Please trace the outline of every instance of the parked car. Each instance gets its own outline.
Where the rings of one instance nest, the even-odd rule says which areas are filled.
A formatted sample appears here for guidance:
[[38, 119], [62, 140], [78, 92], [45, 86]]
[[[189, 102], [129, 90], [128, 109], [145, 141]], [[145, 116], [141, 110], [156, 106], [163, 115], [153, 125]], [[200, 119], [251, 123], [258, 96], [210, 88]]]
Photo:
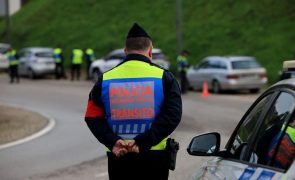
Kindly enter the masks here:
[[[95, 81], [96, 81], [98, 74], [103, 73], [108, 70], [114, 67], [120, 63], [125, 57], [124, 49], [117, 49], [112, 51], [109, 54], [103, 58], [97, 60], [93, 62], [92, 63], [89, 70], [89, 74], [91, 78]], [[154, 63], [167, 69], [169, 69], [170, 64], [168, 60], [165, 55], [164, 55], [160, 49], [153, 49], [152, 55], [153, 57], [153, 61]]]
[[10, 48], [11, 46], [8, 44], [0, 43], [0, 70], [7, 70], [9, 66], [9, 64], [6, 53], [7, 53], [7, 52]]
[[187, 78], [189, 83], [189, 87], [192, 89], [201, 90], [204, 82], [207, 82], [209, 90], [213, 91], [214, 93], [218, 93], [223, 90], [250, 90], [251, 93], [258, 93], [261, 87], [267, 83], [266, 71], [257, 61], [254, 57], [244, 56], [210, 56], [205, 58], [201, 61], [199, 65], [195, 66], [189, 68], [187, 72]]
[[271, 87], [262, 94], [252, 105], [242, 118], [229, 139], [224, 150], [220, 150], [220, 134], [216, 132], [209, 133], [200, 135], [193, 138], [190, 143], [187, 150], [190, 155], [201, 156], [216, 156], [216, 157], [204, 163], [201, 168], [194, 172], [193, 179], [265, 179], [295, 179], [295, 163], [294, 159], [295, 153], [295, 78], [291, 78], [279, 82]]
[[32, 79], [33, 79], [37, 76], [41, 76], [45, 75], [54, 74], [55, 70], [55, 64], [53, 56], [53, 50], [52, 48], [38, 47], [32, 47], [28, 48], [25, 48], [20, 50], [18, 54], [19, 56], [19, 74], [23, 76], [27, 76]]
[[295, 60], [286, 60], [288, 61], [284, 61], [283, 64], [283, 69], [280, 74], [280, 78], [279, 79], [281, 80], [290, 78], [294, 78], [295, 76]]

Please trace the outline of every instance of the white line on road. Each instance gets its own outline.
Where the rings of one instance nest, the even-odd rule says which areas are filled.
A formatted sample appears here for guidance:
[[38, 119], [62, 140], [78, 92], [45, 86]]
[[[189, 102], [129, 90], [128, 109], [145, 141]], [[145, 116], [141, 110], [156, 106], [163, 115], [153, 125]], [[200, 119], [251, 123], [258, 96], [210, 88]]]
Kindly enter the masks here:
[[103, 173], [96, 174], [95, 177], [99, 178], [100, 177], [104, 177], [108, 175], [108, 172], [101, 172]]
[[9, 143], [1, 145], [0, 146], [0, 150], [10, 147], [24, 143], [32, 140], [46, 134], [47, 133], [54, 128], [55, 124], [56, 124], [54, 119], [50, 118], [49, 121], [49, 122], [46, 127], [36, 133], [22, 139]]

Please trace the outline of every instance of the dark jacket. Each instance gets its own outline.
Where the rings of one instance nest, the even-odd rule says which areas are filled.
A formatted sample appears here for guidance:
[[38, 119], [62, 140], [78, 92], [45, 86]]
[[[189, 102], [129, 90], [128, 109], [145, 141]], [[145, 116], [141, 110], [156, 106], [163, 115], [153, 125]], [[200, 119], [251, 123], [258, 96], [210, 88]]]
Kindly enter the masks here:
[[[162, 79], [164, 95], [164, 99], [160, 114], [156, 118], [149, 130], [141, 134], [137, 135], [134, 139], [139, 147], [140, 151], [145, 151], [149, 150], [152, 146], [156, 145], [173, 132], [178, 125], [181, 119], [182, 111], [182, 105], [180, 89], [178, 83], [172, 73], [165, 69], [164, 71]], [[104, 116], [104, 105], [101, 99], [102, 83], [102, 79], [103, 75], [101, 75], [91, 91], [89, 97], [88, 105], [85, 117], [85, 120], [89, 128], [96, 138], [103, 144], [111, 150], [118, 139], [122, 139], [117, 135], [115, 134], [109, 126]], [[158, 66], [151, 62], [148, 58], [142, 55], [136, 54], [132, 54], [127, 56], [123, 62], [118, 65], [119, 66], [127, 61], [131, 60], [135, 60], [147, 62], [154, 66]]]

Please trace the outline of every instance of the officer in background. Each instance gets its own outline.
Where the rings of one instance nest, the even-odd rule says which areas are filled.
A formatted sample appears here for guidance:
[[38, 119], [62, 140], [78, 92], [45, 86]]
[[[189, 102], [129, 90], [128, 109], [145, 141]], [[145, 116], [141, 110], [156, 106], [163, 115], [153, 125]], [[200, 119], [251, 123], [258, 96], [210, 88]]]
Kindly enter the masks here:
[[58, 46], [56, 46], [58, 47], [54, 49], [54, 53], [55, 67], [55, 73], [56, 79], [65, 78], [66, 80], [66, 76], [64, 70], [64, 58], [62, 49]]
[[178, 70], [181, 83], [181, 89], [182, 93], [186, 93], [188, 85], [188, 81], [186, 75], [189, 65], [188, 60], [187, 62], [188, 51], [184, 51], [186, 50], [182, 51], [180, 55], [177, 58], [177, 66]]
[[72, 59], [71, 76], [71, 80], [73, 81], [76, 73], [76, 80], [79, 80], [80, 78], [80, 74], [81, 66], [83, 62], [83, 51], [80, 49], [73, 49], [72, 54]]
[[136, 22], [129, 31], [125, 44], [125, 50], [126, 58], [118, 65], [114, 68], [100, 75], [90, 94], [87, 108], [85, 116], [85, 120], [90, 130], [97, 139], [109, 149], [107, 153], [108, 159], [108, 171], [110, 180], [122, 179], [137, 180], [151, 179], [164, 180], [168, 179], [169, 171], [169, 158], [166, 150], [167, 138], [175, 129], [181, 120], [182, 110], [181, 92], [178, 84], [172, 73], [156, 65], [152, 61], [152, 41], [149, 35]]
[[[291, 121], [287, 127], [284, 123], [280, 130], [273, 139], [269, 147], [269, 149], [267, 155], [267, 160], [268, 160], [267, 164], [275, 167], [287, 170], [292, 163], [294, 158], [295, 158], [295, 121], [294, 116]], [[278, 143], [281, 138], [281, 141], [278, 147]], [[273, 155], [276, 154], [276, 156]]]
[[19, 78], [18, 67], [19, 61], [18, 56], [15, 49], [10, 48], [7, 53], [7, 55], [9, 62], [9, 71], [10, 79], [10, 83], [13, 83], [14, 81], [14, 79], [16, 79], [16, 83], [19, 83]]
[[89, 72], [90, 66], [93, 61], [95, 61], [95, 55], [93, 49], [89, 48], [87, 48], [85, 54], [86, 68], [86, 72], [87, 78], [85, 79], [89, 80], [90, 79]]

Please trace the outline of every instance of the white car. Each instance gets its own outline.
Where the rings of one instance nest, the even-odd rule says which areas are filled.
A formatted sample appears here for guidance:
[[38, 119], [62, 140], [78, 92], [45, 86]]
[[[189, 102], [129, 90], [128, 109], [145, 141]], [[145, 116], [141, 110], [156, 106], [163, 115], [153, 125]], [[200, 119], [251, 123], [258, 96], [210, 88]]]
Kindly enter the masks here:
[[[125, 57], [124, 49], [117, 49], [112, 51], [109, 54], [103, 58], [97, 60], [91, 63], [91, 65], [89, 71], [89, 76], [95, 81], [97, 80], [97, 76], [102, 73], [114, 67], [120, 63]], [[162, 52], [160, 49], [153, 49], [152, 56], [153, 56], [153, 60], [152, 61], [156, 64], [166, 69], [169, 69], [170, 64], [166, 57]]]
[[27, 76], [31, 79], [33, 79], [38, 76], [49, 75], [49, 74], [53, 75], [55, 72], [55, 62], [53, 56], [53, 50], [52, 48], [38, 47], [32, 47], [28, 48], [25, 48], [20, 50], [18, 54], [19, 56], [19, 74], [22, 76]]
[[206, 162], [197, 170], [193, 176], [193, 180], [202, 179], [230, 179], [248, 180], [257, 179], [261, 180], [268, 179], [274, 179], [295, 180], [295, 164], [294, 160], [295, 154], [295, 79], [291, 78], [279, 82], [271, 87], [266, 91], [256, 100], [243, 117], [232, 134], [224, 150], [220, 150], [220, 134], [215, 132], [197, 136], [193, 138], [187, 150], [189, 154], [197, 156], [217, 156]]
[[8, 44], [0, 43], [0, 70], [7, 70], [9, 66], [9, 62], [7, 58], [7, 55], [6, 54], [8, 50], [9, 50], [11, 46]]
[[209, 90], [211, 90], [215, 93], [225, 90], [248, 90], [252, 93], [257, 93], [267, 82], [266, 69], [261, 66], [254, 57], [246, 56], [210, 56], [203, 59], [199, 65], [190, 68], [187, 72], [187, 77], [189, 84], [190, 88], [198, 90], [202, 89], [203, 82], [207, 82]]

